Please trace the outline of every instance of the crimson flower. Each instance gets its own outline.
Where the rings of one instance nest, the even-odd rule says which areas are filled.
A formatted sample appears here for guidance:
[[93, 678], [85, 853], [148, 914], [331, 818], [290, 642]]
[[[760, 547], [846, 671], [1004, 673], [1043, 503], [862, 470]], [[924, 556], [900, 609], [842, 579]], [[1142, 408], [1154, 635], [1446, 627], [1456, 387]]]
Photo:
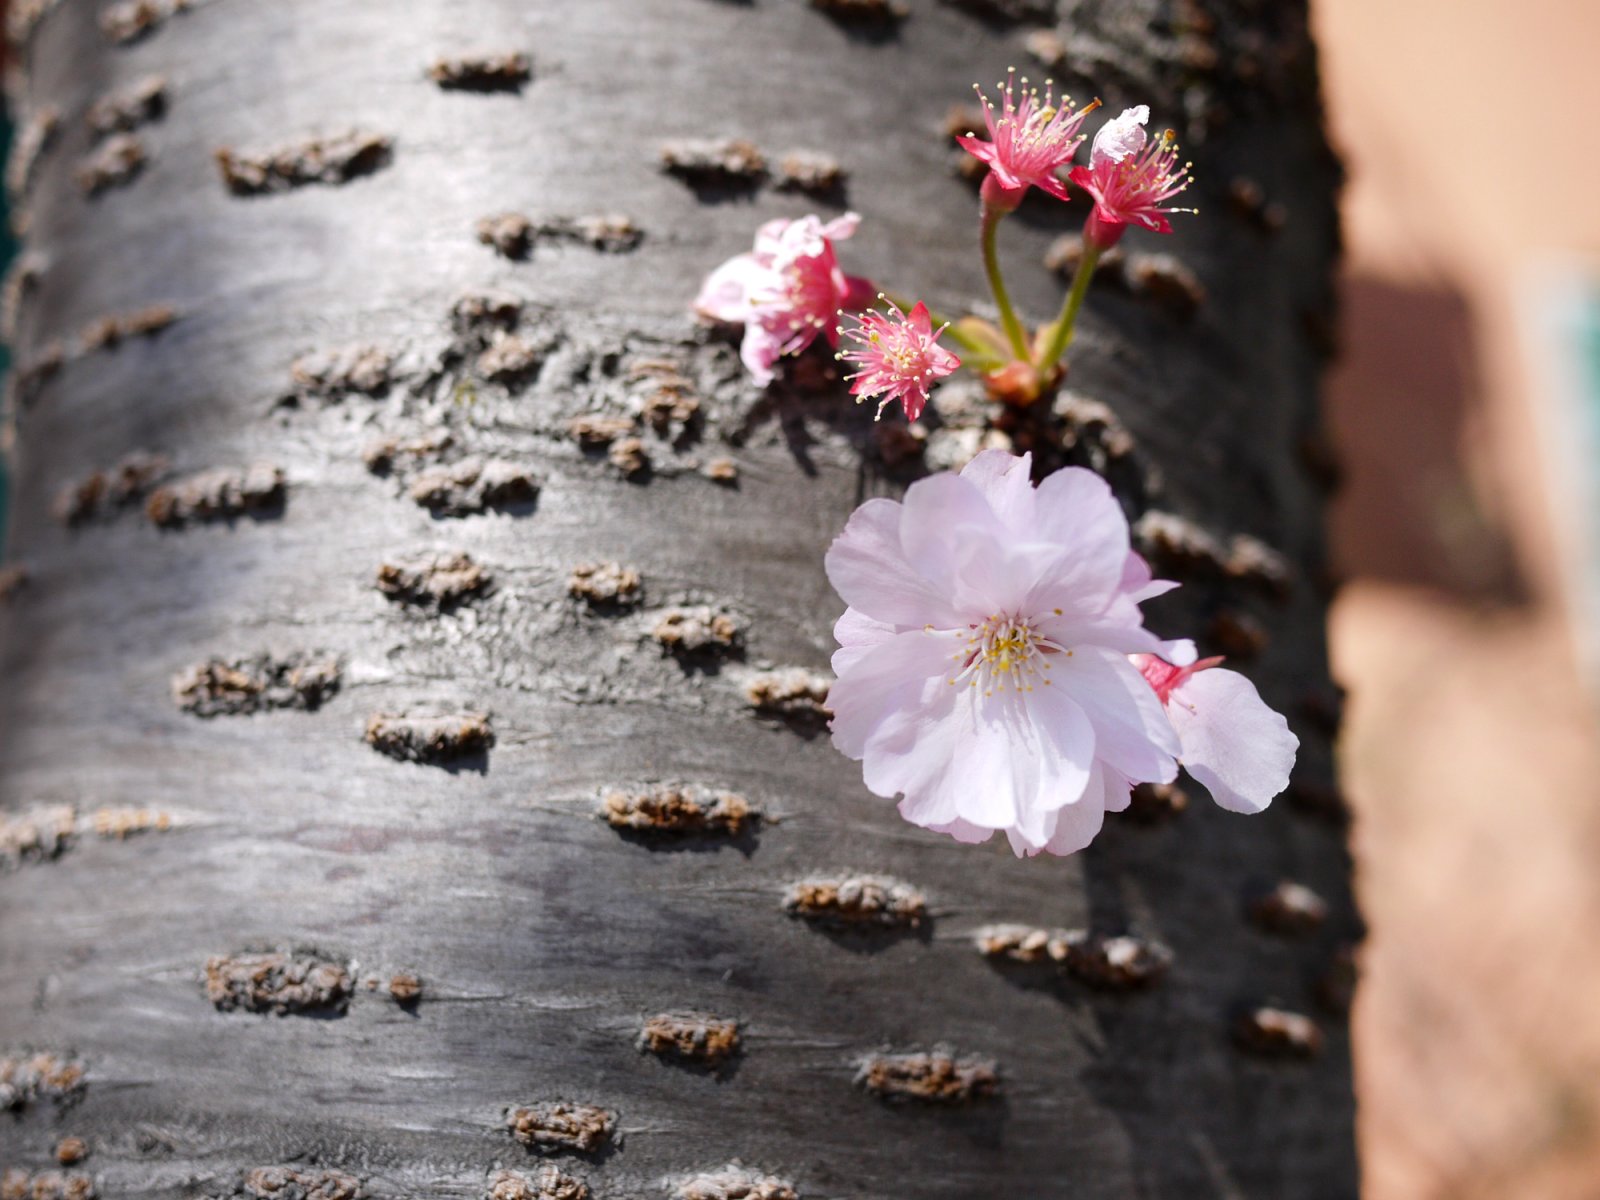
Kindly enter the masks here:
[[1078, 131], [1085, 117], [1098, 103], [1078, 111], [1064, 95], [1058, 107], [1048, 81], [1043, 97], [1022, 78], [1020, 93], [1014, 73], [1001, 86], [1000, 109], [978, 89], [984, 108], [989, 142], [970, 134], [956, 139], [963, 147], [991, 169], [984, 183], [984, 199], [995, 211], [1015, 210], [1030, 186], [1035, 186], [1062, 200], [1068, 199], [1068, 190], [1056, 172], [1069, 165], [1085, 136]]
[[1139, 105], [1108, 121], [1094, 137], [1089, 167], [1074, 167], [1069, 178], [1094, 197], [1095, 207], [1084, 228], [1085, 241], [1104, 250], [1117, 242], [1130, 222], [1159, 233], [1172, 232], [1166, 213], [1194, 211], [1165, 205], [1190, 185], [1189, 164], [1178, 165], [1178, 146], [1170, 129], [1152, 140], [1143, 128], [1149, 118], [1149, 106]]
[[860, 368], [849, 376], [852, 394], [859, 399], [879, 398], [878, 416], [895, 400], [901, 402], [908, 420], [916, 420], [927, 404], [931, 383], [952, 373], [960, 366], [960, 358], [937, 344], [944, 327], [934, 331], [928, 307], [919, 302], [908, 315], [888, 301], [889, 314], [870, 309], [858, 318], [855, 327], [839, 327], [841, 336], [855, 345], [837, 357]]

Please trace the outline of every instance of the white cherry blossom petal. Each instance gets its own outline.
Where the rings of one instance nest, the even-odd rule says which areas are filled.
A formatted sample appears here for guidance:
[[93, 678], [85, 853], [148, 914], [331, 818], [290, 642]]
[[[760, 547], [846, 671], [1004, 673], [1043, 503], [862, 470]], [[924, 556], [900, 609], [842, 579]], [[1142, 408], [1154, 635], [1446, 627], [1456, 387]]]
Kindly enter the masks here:
[[848, 608], [835, 624], [834, 635], [840, 647], [831, 657], [831, 664], [835, 677], [841, 676], [869, 651], [902, 631], [898, 627], [874, 620], [852, 608]]
[[919, 627], [930, 623], [939, 628], [953, 628], [963, 622], [940, 590], [918, 573], [901, 548], [902, 504], [881, 498], [867, 501], [852, 514], [843, 532], [834, 540], [825, 557], [825, 569], [831, 584], [852, 610], [890, 624]]
[[822, 236], [832, 241], [839, 241], [847, 239], [853, 235], [859, 225], [861, 218], [859, 214], [852, 211], [840, 215], [821, 227]]
[[1031, 538], [1035, 532], [1036, 492], [1031, 480], [1031, 454], [1016, 456], [1002, 450], [985, 450], [976, 455], [960, 472], [961, 477], [976, 485], [997, 517], [1013, 535], [1019, 538]]
[[1179, 740], [1157, 695], [1123, 653], [1082, 644], [1070, 654], [1052, 655], [1051, 688], [1036, 694], [1035, 704], [1058, 705], [1068, 701], [1085, 713], [1096, 734], [1094, 758], [1127, 778], [1143, 782], [1169, 782], [1176, 777]]
[[1263, 811], [1288, 784], [1299, 741], [1282, 717], [1262, 700], [1253, 684], [1244, 676], [1231, 670], [1212, 668], [1195, 672], [1174, 687], [1166, 709], [1181, 742], [1183, 764], [1187, 772], [1210, 791], [1215, 802], [1228, 811], [1251, 813]]
[[1091, 167], [1121, 162], [1141, 151], [1147, 140], [1145, 128], [1151, 112], [1146, 104], [1125, 109], [1120, 115], [1106, 122], [1097, 133], [1091, 146]]
[[[948, 594], [962, 581], [959, 562], [975, 537], [998, 543], [1006, 534], [977, 485], [956, 475], [944, 473], [914, 482], [906, 491], [902, 509], [900, 543], [906, 557], [932, 586]], [[955, 531], [962, 526], [971, 527], [973, 534], [957, 538]]]
[[994, 829], [980, 827], [958, 818], [943, 824], [926, 826], [930, 831], [946, 834], [958, 842], [965, 844], [980, 844], [988, 841], [996, 834]]
[[1039, 485], [1036, 501], [1037, 525], [1030, 537], [1066, 550], [1052, 576], [1041, 581], [1038, 593], [1027, 601], [1032, 607], [1060, 608], [1086, 615], [1101, 611], [1122, 591], [1129, 553], [1129, 533], [1126, 518], [1105, 481], [1083, 468], [1067, 468], [1050, 475]]
[[741, 323], [750, 319], [752, 309], [750, 299], [753, 290], [764, 281], [768, 269], [752, 254], [741, 254], [725, 262], [710, 274], [704, 282], [694, 305], [696, 312], [713, 319], [733, 323]]
[[828, 693], [828, 706], [833, 713], [832, 734], [834, 746], [851, 758], [861, 759], [868, 739], [887, 717], [901, 707], [917, 700], [923, 684], [936, 676], [942, 680], [950, 666], [950, 641], [916, 630], [898, 634], [868, 651], [835, 680]]

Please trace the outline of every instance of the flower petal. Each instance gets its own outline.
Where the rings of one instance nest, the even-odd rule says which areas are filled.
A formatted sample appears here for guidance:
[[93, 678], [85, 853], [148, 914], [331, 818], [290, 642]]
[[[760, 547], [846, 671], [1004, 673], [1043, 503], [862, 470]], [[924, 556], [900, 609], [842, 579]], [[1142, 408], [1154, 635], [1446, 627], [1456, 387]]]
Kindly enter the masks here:
[[1150, 113], [1147, 105], [1140, 105], [1125, 110], [1118, 116], [1106, 122], [1096, 134], [1091, 149], [1091, 167], [1122, 162], [1143, 149], [1148, 138], [1143, 126], [1148, 122]]
[[1122, 589], [1135, 604], [1167, 593], [1181, 586], [1175, 581], [1154, 579], [1152, 571], [1147, 562], [1139, 553], [1130, 550], [1122, 579]]
[[[1074, 702], [1062, 703], [1059, 697], [1047, 706], [1030, 702], [1031, 715], [1042, 735], [1042, 757], [1046, 765], [1041, 781], [1041, 791], [1034, 806], [1045, 813], [1077, 802], [1088, 785], [1095, 767], [1099, 738], [1089, 714]], [[1036, 700], [1041, 693], [1052, 689], [1039, 688], [1029, 695], [1030, 701]]]
[[784, 249], [786, 235], [795, 222], [782, 218], [775, 218], [762, 224], [758, 229], [755, 240], [753, 253], [757, 259], [769, 264], [774, 257]]
[[840, 647], [832, 656], [831, 665], [836, 677], [842, 674], [869, 651], [902, 631], [896, 627], [870, 618], [853, 608], [847, 608], [835, 624], [834, 635]]
[[821, 235], [833, 241], [845, 240], [853, 235], [860, 223], [862, 217], [858, 213], [851, 211], [840, 215], [821, 227]]
[[694, 304], [695, 311], [711, 319], [733, 323], [742, 323], [750, 319], [752, 309], [750, 298], [754, 290], [764, 285], [770, 272], [750, 254], [741, 254], [724, 262], [707, 277]]
[[750, 320], [746, 325], [740, 353], [741, 360], [758, 386], [767, 386], [775, 377], [774, 366], [783, 353], [783, 339], [756, 320]]
[[1052, 815], [1052, 821], [1045, 841], [1033, 843], [1015, 833], [1008, 833], [1013, 852], [1019, 857], [1032, 857], [1042, 852], [1062, 856], [1073, 854], [1087, 847], [1102, 828], [1105, 809], [1102, 788], [1093, 782], [1078, 801], [1062, 808]]
[[1250, 813], [1262, 811], [1286, 787], [1299, 743], [1282, 716], [1263, 702], [1253, 684], [1240, 673], [1217, 668], [1199, 671], [1174, 689], [1166, 711], [1181, 742], [1183, 765], [1190, 775], [1207, 788], [1220, 806], [1231, 811]]
[[995, 160], [995, 146], [991, 143], [968, 135], [959, 135], [954, 139], [959, 145], [981, 161], [992, 164]]
[[940, 825], [925, 825], [930, 831], [946, 834], [963, 844], [980, 844], [989, 840], [993, 837], [995, 830], [976, 826], [959, 818]]
[[[1003, 528], [978, 486], [958, 475], [942, 473], [914, 482], [905, 493], [899, 538], [906, 558], [921, 577], [944, 594], [953, 594], [961, 580], [962, 558], [972, 539], [990, 543], [1006, 541]], [[956, 531], [964, 525], [971, 530], [958, 536]]]
[[1130, 806], [1133, 784], [1113, 770], [1106, 768], [1103, 779], [1105, 807], [1106, 812], [1123, 812]]
[[1025, 742], [1022, 728], [994, 713], [982, 713], [983, 705], [972, 701], [970, 692], [965, 704], [974, 719], [959, 743], [959, 751], [952, 757], [949, 785], [958, 792], [958, 815], [975, 826], [996, 830], [1040, 823], [1042, 816], [1032, 804], [1040, 766], [1039, 745]]
[[984, 697], [969, 689], [945, 686], [944, 696], [935, 695], [936, 681], [921, 692], [926, 707], [914, 713], [909, 708], [882, 724], [866, 746], [867, 784], [877, 794], [905, 793], [899, 811], [911, 823], [942, 830], [957, 820], [980, 830], [1013, 830], [1040, 847], [1048, 839], [1053, 810], [1077, 800], [1091, 776], [1095, 736], [1084, 714], [1072, 708], [1063, 720], [1040, 724], [1036, 712], [1016, 695]]
[[1054, 173], [1049, 173], [1035, 178], [1031, 181], [1048, 194], [1065, 201], [1071, 198], [1069, 190], [1065, 183]]
[[1002, 450], [985, 450], [977, 455], [961, 470], [960, 475], [977, 486], [998, 518], [1016, 537], [1030, 538], [1034, 537], [1035, 491], [1031, 478], [1031, 454], [1014, 455]]
[[1037, 488], [1034, 538], [1067, 549], [1058, 570], [1041, 583], [1040, 591], [1027, 599], [1027, 606], [1034, 611], [1048, 611], [1054, 606], [1087, 615], [1101, 611], [1119, 591], [1129, 552], [1128, 521], [1104, 480], [1084, 468], [1064, 468], [1048, 476]]
[[886, 797], [903, 796], [898, 807], [903, 817], [912, 823], [932, 829], [959, 818], [963, 787], [956, 779], [954, 758], [962, 745], [963, 731], [967, 723], [967, 703], [958, 690], [936, 677], [925, 683], [916, 701], [889, 715], [868, 740], [863, 757], [863, 781], [874, 794]]
[[1060, 645], [1071, 648], [1086, 644], [1099, 646], [1126, 654], [1152, 654], [1178, 666], [1188, 666], [1196, 661], [1195, 643], [1188, 639], [1164, 640], [1137, 622], [1143, 619], [1136, 606], [1123, 604], [1120, 597], [1110, 610], [1098, 618], [1085, 620], [1070, 613], [1042, 618], [1040, 632]]
[[862, 759], [868, 741], [889, 716], [904, 707], [914, 708], [925, 683], [936, 676], [942, 686], [948, 673], [952, 641], [917, 630], [897, 634], [862, 655], [838, 677], [829, 692], [828, 705], [833, 714], [831, 725], [833, 745], [849, 758]]
[[829, 581], [847, 604], [863, 615], [893, 625], [920, 628], [929, 624], [947, 630], [964, 624], [946, 598], [949, 589], [939, 589], [917, 572], [902, 548], [903, 505], [889, 499], [877, 498], [867, 501], [852, 514], [844, 530], [827, 549], [824, 566]]
[[1176, 777], [1180, 742], [1156, 693], [1125, 655], [1093, 646], [1081, 646], [1070, 654], [1051, 655], [1050, 687], [1037, 687], [1029, 698], [1039, 709], [1055, 709], [1068, 702], [1085, 714], [1094, 731], [1093, 752], [1098, 763], [1110, 767], [1127, 778], [1143, 782], [1169, 782]]

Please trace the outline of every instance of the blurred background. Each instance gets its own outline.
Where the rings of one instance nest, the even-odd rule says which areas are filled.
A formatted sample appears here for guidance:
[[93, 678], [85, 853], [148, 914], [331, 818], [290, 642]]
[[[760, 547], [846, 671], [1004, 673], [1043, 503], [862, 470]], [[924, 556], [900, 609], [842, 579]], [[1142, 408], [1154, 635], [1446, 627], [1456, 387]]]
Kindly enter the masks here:
[[1362, 1148], [1367, 1200], [1597, 1200], [1600, 1196], [1600, 625], [1600, 165], [1593, 131], [1600, 128], [1600, 3], [1595, 0], [1313, 0], [1334, 138], [1348, 165], [1342, 354], [1327, 383], [1326, 421], [1345, 473], [1329, 519], [1337, 569], [1345, 581], [1331, 617], [1335, 671], [1350, 691], [1342, 744], [1361, 899], [1371, 928], [1355, 1015]]
[[1600, 127], [1600, 4], [1580, 0], [1313, 0], [1333, 132], [1348, 166], [1342, 355], [1327, 384], [1325, 414], [1346, 471], [1330, 520], [1338, 569], [1346, 580], [1331, 619], [1335, 673], [1350, 690], [1342, 747], [1345, 784], [1354, 808], [1358, 889], [1371, 930], [1355, 1017], [1362, 1150], [1368, 1200], [1592, 1200], [1600, 1195], [1600, 730], [1597, 715], [1600, 549], [1600, 167], [1593, 130]]

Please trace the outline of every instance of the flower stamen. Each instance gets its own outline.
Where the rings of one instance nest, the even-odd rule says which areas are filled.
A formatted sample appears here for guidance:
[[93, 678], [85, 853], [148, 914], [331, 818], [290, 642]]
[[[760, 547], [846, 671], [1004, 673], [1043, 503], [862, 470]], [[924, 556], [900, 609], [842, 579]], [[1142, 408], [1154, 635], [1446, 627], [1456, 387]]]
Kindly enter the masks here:
[[982, 624], [969, 627], [964, 649], [952, 658], [962, 666], [946, 681], [953, 686], [962, 681], [987, 696], [1013, 691], [1019, 694], [1032, 692], [1036, 685], [1049, 686], [1052, 665], [1047, 656], [1058, 653], [1070, 656], [1071, 652], [1043, 634], [1031, 618], [1007, 614], [996, 614], [988, 617]]

